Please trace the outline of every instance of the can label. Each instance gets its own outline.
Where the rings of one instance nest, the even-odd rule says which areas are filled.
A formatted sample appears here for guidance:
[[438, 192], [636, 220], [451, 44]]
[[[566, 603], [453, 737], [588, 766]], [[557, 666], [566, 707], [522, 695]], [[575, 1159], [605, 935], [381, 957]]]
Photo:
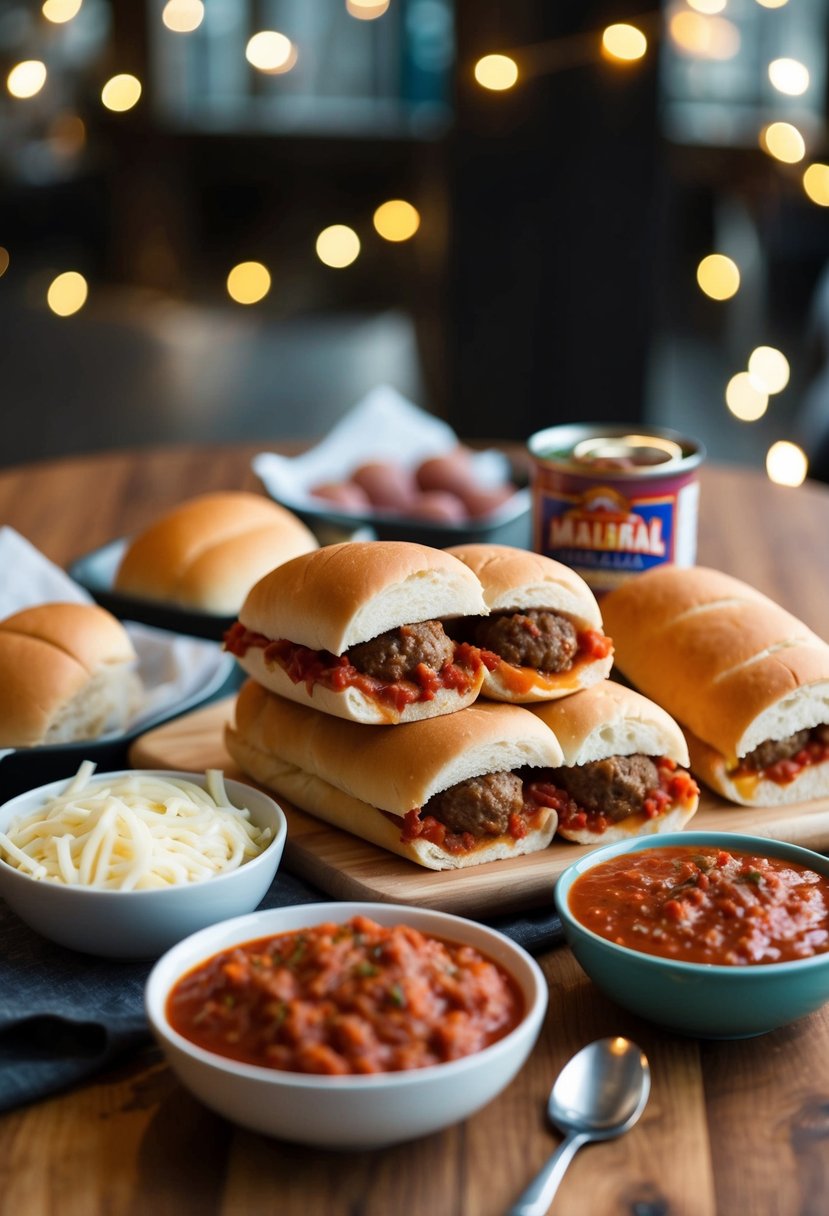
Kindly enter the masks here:
[[699, 488], [695, 470], [701, 456], [698, 444], [694, 448], [695, 459], [686, 459], [686, 450], [644, 468], [631, 459], [580, 463], [568, 447], [544, 450], [544, 440], [549, 444], [557, 431], [589, 433], [590, 429], [569, 427], [543, 432], [529, 442], [536, 459], [533, 482], [534, 522], [533, 548], [576, 570], [599, 596], [632, 576], [662, 564], [692, 565], [696, 558], [696, 546]]

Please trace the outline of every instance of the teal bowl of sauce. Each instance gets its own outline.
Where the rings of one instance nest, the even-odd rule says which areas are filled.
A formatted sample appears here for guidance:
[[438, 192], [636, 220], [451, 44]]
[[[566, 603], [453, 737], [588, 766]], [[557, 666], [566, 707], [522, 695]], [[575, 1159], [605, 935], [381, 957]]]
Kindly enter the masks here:
[[766, 838], [722, 832], [685, 831], [621, 842], [597, 849], [569, 866], [557, 881], [554, 896], [567, 941], [585, 972], [606, 995], [631, 1012], [676, 1032], [702, 1038], [737, 1038], [764, 1034], [816, 1011], [829, 999], [829, 858], [807, 849]]

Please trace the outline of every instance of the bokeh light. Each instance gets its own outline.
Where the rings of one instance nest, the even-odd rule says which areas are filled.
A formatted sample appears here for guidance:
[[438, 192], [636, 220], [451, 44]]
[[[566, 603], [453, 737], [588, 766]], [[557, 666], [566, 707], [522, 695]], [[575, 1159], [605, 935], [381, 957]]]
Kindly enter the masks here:
[[640, 59], [645, 55], [647, 48], [647, 40], [643, 32], [635, 26], [624, 23], [609, 25], [602, 33], [602, 53], [609, 58], [622, 61], [634, 61]]
[[741, 421], [756, 421], [765, 414], [768, 406], [768, 394], [753, 378], [748, 372], [744, 371], [733, 376], [726, 387], [725, 400], [730, 412]]
[[750, 374], [755, 383], [759, 385], [769, 394], [780, 393], [789, 384], [790, 374], [790, 365], [785, 355], [779, 350], [770, 346], [758, 346], [750, 355], [747, 366]]
[[4, 247], [0, 245], [0, 278], [4, 275], [8, 268], [10, 263], [10, 256], [8, 250]]
[[792, 164], [800, 161], [804, 158], [806, 150], [804, 138], [798, 129], [792, 124], [785, 122], [774, 122], [763, 128], [760, 134], [760, 145], [768, 154], [784, 163]]
[[27, 60], [18, 63], [12, 67], [7, 76], [7, 89], [12, 96], [19, 99], [26, 99], [34, 96], [42, 90], [47, 78], [47, 70], [45, 64], [39, 60]]
[[740, 272], [735, 262], [724, 254], [709, 254], [702, 259], [697, 268], [697, 282], [702, 291], [711, 298], [720, 301], [732, 298], [739, 291], [740, 281]]
[[813, 163], [808, 166], [804, 172], [802, 180], [805, 192], [811, 201], [821, 206], [829, 206], [829, 165], [821, 163]]
[[162, 22], [170, 31], [178, 33], [187, 33], [195, 31], [202, 24], [205, 13], [203, 0], [168, 0], [162, 12]]
[[345, 268], [354, 262], [360, 253], [360, 241], [356, 232], [351, 228], [345, 225], [338, 224], [327, 227], [318, 235], [315, 246], [317, 255], [324, 264], [333, 268]]
[[296, 64], [298, 57], [297, 49], [287, 36], [277, 31], [265, 30], [255, 34], [248, 41], [245, 54], [249, 63], [258, 70], [271, 74], [280, 74], [290, 71]]
[[715, 15], [720, 13], [727, 7], [727, 0], [687, 0], [688, 6], [699, 13], [706, 15]]
[[134, 76], [130, 74], [119, 74], [107, 81], [102, 90], [101, 99], [104, 106], [114, 112], [124, 112], [133, 108], [141, 98], [142, 87], [140, 81]]
[[268, 270], [262, 263], [255, 261], [248, 261], [238, 264], [232, 268], [227, 277], [227, 291], [231, 298], [237, 303], [245, 305], [251, 305], [263, 300], [271, 288], [271, 276]]
[[360, 20], [373, 20], [383, 15], [389, 8], [390, 0], [346, 0], [346, 10], [353, 17]]
[[373, 217], [373, 223], [378, 234], [386, 240], [393, 242], [399, 242], [408, 240], [416, 233], [420, 225], [420, 216], [416, 208], [410, 203], [401, 199], [394, 199], [381, 204], [375, 211]]
[[779, 92], [792, 96], [800, 96], [806, 92], [810, 83], [810, 74], [808, 68], [800, 61], [789, 58], [780, 58], [772, 61], [768, 67], [768, 73], [771, 83]]
[[777, 441], [771, 445], [766, 456], [766, 469], [770, 480], [780, 485], [792, 487], [796, 487], [802, 484], [808, 474], [808, 459], [805, 453], [798, 445], [788, 441]]
[[476, 62], [474, 69], [474, 75], [477, 82], [484, 88], [494, 91], [502, 91], [507, 90], [515, 85], [518, 79], [518, 68], [516, 63], [511, 57], [501, 54], [490, 54], [483, 57]]
[[61, 317], [67, 317], [76, 313], [84, 306], [88, 295], [88, 284], [83, 275], [75, 271], [68, 271], [60, 274], [51, 282], [47, 292], [47, 303], [52, 312]]
[[74, 156], [86, 145], [86, 127], [82, 119], [76, 114], [66, 112], [58, 115], [50, 122], [47, 131], [47, 138], [51, 149], [54, 154], [60, 156]]
[[679, 53], [715, 60], [730, 60], [739, 53], [741, 41], [738, 28], [727, 19], [719, 16], [709, 16], [686, 9], [673, 13], [668, 22], [668, 32]]
[[784, 7], [788, 2], [788, 0], [755, 0], [762, 7], [769, 9], [775, 9]]
[[83, 0], [44, 0], [41, 11], [45, 19], [56, 24], [66, 23], [74, 18], [81, 9]]

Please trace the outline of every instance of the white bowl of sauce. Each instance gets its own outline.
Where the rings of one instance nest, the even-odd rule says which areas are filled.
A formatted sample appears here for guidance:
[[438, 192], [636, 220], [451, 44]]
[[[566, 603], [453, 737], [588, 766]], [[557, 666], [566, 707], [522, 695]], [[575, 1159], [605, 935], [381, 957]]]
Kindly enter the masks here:
[[522, 948], [495, 930], [446, 913], [394, 904], [348, 902], [311, 904], [263, 911], [208, 928], [172, 948], [154, 967], [146, 987], [146, 1008], [151, 1027], [180, 1081], [207, 1106], [235, 1123], [276, 1138], [328, 1148], [372, 1148], [413, 1139], [463, 1120], [497, 1096], [515, 1076], [536, 1043], [547, 1005], [547, 989], [541, 969]]

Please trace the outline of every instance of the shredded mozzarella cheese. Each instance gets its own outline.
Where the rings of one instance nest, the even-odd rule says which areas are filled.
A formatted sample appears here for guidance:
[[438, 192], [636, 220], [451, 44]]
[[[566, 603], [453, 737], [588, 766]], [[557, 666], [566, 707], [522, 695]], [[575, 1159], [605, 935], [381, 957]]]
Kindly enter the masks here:
[[6, 832], [0, 832], [0, 858], [36, 879], [101, 889], [146, 890], [197, 882], [237, 868], [263, 850], [272, 836], [271, 829], [261, 829], [251, 822], [249, 810], [231, 805], [220, 770], [206, 772], [206, 789], [180, 778], [149, 777], [138, 773], [88, 787], [96, 765], [86, 760], [63, 793], [32, 814], [12, 822]]

